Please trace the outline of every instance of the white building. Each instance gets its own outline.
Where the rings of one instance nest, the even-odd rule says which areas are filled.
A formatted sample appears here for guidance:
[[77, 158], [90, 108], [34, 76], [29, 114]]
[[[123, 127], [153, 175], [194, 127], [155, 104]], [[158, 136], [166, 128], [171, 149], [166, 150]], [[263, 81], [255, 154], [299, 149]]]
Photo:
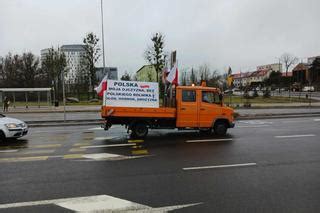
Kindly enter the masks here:
[[257, 66], [257, 70], [270, 70], [278, 72], [278, 71], [281, 72], [282, 72], [282, 64], [280, 63], [276, 63], [272, 64], [269, 64], [265, 65]]
[[77, 44], [75, 45], [65, 45], [61, 46], [61, 50], [65, 55], [66, 56], [67, 68], [68, 72], [67, 72], [65, 80], [66, 80], [67, 84], [74, 84], [76, 79], [77, 72], [81, 69], [81, 58], [85, 53], [84, 45]]
[[[76, 75], [78, 71], [81, 67], [80, 65], [81, 61], [81, 58], [85, 53], [84, 45], [76, 44], [72, 45], [65, 45], [61, 46], [61, 50], [65, 55], [66, 56], [67, 70], [68, 70], [65, 78], [67, 84], [74, 84], [76, 79]], [[41, 61], [43, 61], [48, 53], [49, 53], [50, 48], [46, 48], [41, 50]]]

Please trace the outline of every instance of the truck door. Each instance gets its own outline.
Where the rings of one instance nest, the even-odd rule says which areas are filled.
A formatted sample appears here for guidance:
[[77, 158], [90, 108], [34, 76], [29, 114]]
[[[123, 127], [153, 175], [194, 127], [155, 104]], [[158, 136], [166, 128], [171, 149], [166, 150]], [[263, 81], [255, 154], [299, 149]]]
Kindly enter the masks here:
[[182, 93], [177, 97], [181, 100], [178, 100], [177, 111], [177, 127], [198, 127], [198, 112], [197, 97], [196, 90], [186, 89], [182, 89], [180, 92]]
[[199, 104], [199, 127], [203, 128], [212, 127], [213, 122], [217, 117], [221, 115], [221, 105], [218, 92], [213, 91], [200, 91], [201, 93], [201, 100]]

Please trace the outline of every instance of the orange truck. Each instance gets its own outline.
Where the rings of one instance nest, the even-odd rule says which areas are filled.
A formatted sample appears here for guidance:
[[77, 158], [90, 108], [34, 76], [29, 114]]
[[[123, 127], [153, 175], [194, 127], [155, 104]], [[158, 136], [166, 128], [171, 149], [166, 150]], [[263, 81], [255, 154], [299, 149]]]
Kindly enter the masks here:
[[223, 97], [220, 90], [215, 88], [203, 86], [177, 86], [175, 89], [175, 107], [159, 107], [155, 108], [145, 107], [124, 107], [103, 105], [101, 109], [101, 115], [104, 120], [103, 128], [107, 130], [114, 124], [124, 125], [133, 138], [144, 138], [148, 133], [148, 129], [174, 129], [185, 130], [194, 129], [206, 132], [210, 132], [213, 130], [216, 135], [225, 135], [228, 128], [234, 128], [234, 111], [232, 108], [228, 107], [223, 104]]

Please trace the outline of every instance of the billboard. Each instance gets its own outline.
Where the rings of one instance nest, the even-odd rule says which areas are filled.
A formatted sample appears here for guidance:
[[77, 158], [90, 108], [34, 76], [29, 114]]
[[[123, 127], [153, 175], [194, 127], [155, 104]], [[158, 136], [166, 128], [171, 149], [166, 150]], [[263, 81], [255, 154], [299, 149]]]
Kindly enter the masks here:
[[154, 82], [146, 82], [128, 81], [108, 80], [107, 83], [106, 91], [104, 91], [103, 104], [107, 106], [126, 107], [138, 107], [159, 108], [159, 92], [158, 83]]

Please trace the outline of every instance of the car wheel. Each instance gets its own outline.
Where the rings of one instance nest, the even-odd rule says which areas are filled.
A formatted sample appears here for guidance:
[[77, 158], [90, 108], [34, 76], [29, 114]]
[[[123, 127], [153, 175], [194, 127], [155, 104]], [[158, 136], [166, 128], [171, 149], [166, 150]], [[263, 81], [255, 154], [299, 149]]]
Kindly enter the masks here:
[[0, 132], [0, 142], [5, 142], [6, 138], [5, 134], [1, 131]]
[[227, 130], [227, 126], [225, 122], [217, 122], [214, 127], [214, 131], [216, 135], [222, 136], [226, 135]]
[[131, 130], [132, 130], [131, 137], [134, 138], [142, 138], [146, 137], [146, 136], [148, 133], [148, 128], [146, 124], [147, 123], [137, 123], [135, 124], [134, 124]]

